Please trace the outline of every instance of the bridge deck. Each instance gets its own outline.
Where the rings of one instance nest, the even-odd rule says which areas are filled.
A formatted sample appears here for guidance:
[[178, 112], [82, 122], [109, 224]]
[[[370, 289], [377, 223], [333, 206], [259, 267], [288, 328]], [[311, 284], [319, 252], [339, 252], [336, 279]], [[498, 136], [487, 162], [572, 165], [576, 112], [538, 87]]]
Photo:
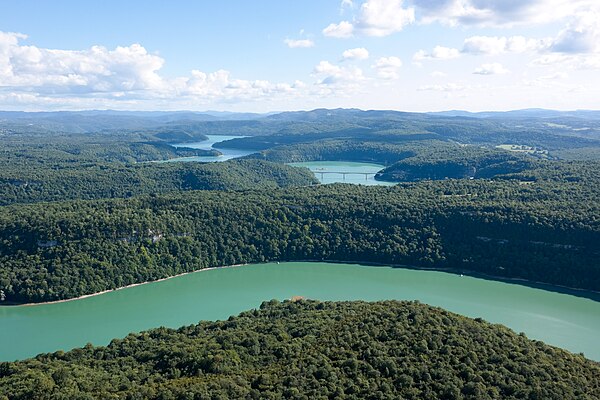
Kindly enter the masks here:
[[369, 179], [369, 176], [375, 176], [377, 172], [365, 172], [345, 171], [312, 171], [315, 175], [320, 174], [320, 178], [323, 179], [325, 174], [333, 174], [342, 175], [342, 176], [344, 180], [346, 179], [346, 175], [362, 175], [365, 177], [365, 181]]

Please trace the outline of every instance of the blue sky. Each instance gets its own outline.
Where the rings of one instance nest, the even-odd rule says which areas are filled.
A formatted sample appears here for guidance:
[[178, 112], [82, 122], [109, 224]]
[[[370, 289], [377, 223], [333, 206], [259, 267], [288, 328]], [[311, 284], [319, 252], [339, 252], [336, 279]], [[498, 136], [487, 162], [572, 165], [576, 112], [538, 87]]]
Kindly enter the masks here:
[[144, 110], [167, 109], [254, 111], [309, 109], [319, 107], [348, 107], [426, 111], [451, 109], [496, 110], [536, 107], [561, 109], [600, 108], [600, 7], [595, 0], [469, 0], [255, 1], [55, 1], [3, 0], [0, 16], [0, 109], [25, 110], [88, 109], [127, 109]]

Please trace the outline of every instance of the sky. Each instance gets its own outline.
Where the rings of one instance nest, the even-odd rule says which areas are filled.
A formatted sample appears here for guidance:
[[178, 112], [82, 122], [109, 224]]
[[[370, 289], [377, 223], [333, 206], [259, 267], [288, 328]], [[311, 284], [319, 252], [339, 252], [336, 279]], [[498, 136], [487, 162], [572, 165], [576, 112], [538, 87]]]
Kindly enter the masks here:
[[434, 111], [460, 109], [472, 111], [547, 108], [562, 110], [600, 109], [600, 0], [301, 0], [137, 1], [3, 0], [0, 6], [0, 110], [40, 111], [98, 109], [133, 110], [209, 110], [259, 112], [329, 108], [389, 109], [407, 111]]

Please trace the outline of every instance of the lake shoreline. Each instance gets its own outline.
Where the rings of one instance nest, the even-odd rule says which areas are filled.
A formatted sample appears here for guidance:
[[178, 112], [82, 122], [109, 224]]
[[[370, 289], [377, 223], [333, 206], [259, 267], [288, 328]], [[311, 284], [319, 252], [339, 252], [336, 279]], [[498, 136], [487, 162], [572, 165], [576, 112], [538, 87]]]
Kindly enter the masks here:
[[376, 267], [380, 267], [401, 268], [410, 270], [443, 272], [452, 274], [493, 281], [515, 284], [532, 288], [584, 298], [594, 301], [600, 302], [600, 291], [596, 291], [546, 283], [537, 281], [533, 281], [522, 278], [512, 278], [492, 275], [474, 271], [450, 268], [430, 267], [420, 267], [402, 264], [382, 263], [371, 261], [331, 260], [319, 260], [303, 259], [301, 260], [279, 260], [267, 261], [260, 263], [248, 263], [228, 265], [204, 268], [154, 280], [141, 282], [72, 298], [59, 300], [35, 303], [7, 303], [0, 305], [0, 307], [11, 307], [44, 305], [61, 303], [79, 300], [133, 287], [167, 280], [195, 273], [226, 268], [233, 268], [251, 265], [264, 264], [269, 263], [316, 262], [338, 264], [351, 264]]
[[548, 291], [556, 293], [568, 294], [573, 296], [585, 298], [595, 301], [600, 302], [600, 291], [596, 291], [588, 289], [575, 288], [567, 286], [529, 280], [522, 278], [513, 278], [487, 274], [480, 272], [469, 270], [453, 268], [431, 267], [422, 267], [400, 264], [382, 263], [371, 261], [362, 261], [358, 262], [354, 261], [334, 260], [300, 260], [291, 262], [325, 262], [339, 264], [355, 264], [367, 266], [399, 268], [421, 271], [434, 271], [447, 273], [498, 282], [509, 283]]
[[109, 289], [94, 293], [84, 295], [72, 298], [35, 303], [13, 303], [0, 305], [0, 306], [15, 307], [25, 306], [29, 307], [41, 305], [46, 305], [62, 303], [85, 299], [113, 292], [148, 284], [160, 282], [191, 274], [211, 270], [240, 267], [245, 266], [250, 264], [234, 264], [224, 266], [210, 267], [182, 273], [175, 275], [155, 280], [140, 282], [120, 287], [113, 289]]

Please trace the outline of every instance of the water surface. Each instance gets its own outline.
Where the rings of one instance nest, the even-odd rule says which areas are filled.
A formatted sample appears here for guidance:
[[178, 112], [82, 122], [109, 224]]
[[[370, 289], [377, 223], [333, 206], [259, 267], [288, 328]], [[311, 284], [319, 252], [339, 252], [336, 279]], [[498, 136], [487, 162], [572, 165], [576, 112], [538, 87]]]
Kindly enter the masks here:
[[[221, 148], [215, 150], [217, 150], [224, 154], [221, 156], [204, 156], [180, 157], [167, 160], [167, 162], [220, 162], [245, 156], [253, 153], [256, 151], [250, 151], [241, 149]], [[207, 150], [215, 149], [213, 146], [214, 144], [233, 139], [247, 137], [245, 136], [219, 135], [205, 135], [209, 138], [204, 141], [189, 143], [183, 143], [173, 144], [174, 147], [184, 147]]]
[[394, 299], [417, 300], [471, 317], [481, 317], [491, 322], [504, 324], [517, 332], [524, 332], [530, 337], [576, 352], [584, 352], [588, 358], [600, 360], [600, 303], [584, 298], [513, 284], [486, 280], [440, 272], [341, 264], [297, 262], [279, 264], [273, 263], [203, 271], [163, 281], [133, 287], [79, 300], [45, 305], [0, 307], [0, 360], [11, 360], [29, 357], [39, 353], [66, 350], [84, 345], [88, 342], [98, 345], [107, 345], [112, 338], [125, 336], [129, 333], [160, 326], [175, 327], [196, 323], [201, 320], [225, 319], [242, 311], [258, 307], [262, 301], [273, 299], [285, 300], [297, 295], [322, 300], [374, 300]]
[[324, 184], [331, 183], [348, 183], [368, 185], [383, 185], [388, 186], [396, 184], [391, 182], [376, 181], [374, 177], [377, 172], [386, 167], [384, 165], [372, 163], [333, 161], [312, 161], [308, 162], [289, 163], [289, 165], [309, 168], [320, 182]]

